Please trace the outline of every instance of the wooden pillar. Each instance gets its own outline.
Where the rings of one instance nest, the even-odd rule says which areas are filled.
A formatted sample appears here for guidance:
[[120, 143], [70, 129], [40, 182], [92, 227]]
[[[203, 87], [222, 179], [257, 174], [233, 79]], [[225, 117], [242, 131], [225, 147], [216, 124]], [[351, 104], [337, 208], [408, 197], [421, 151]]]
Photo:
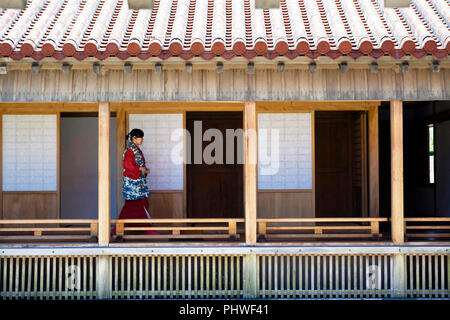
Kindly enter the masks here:
[[396, 244], [400, 244], [404, 242], [404, 204], [403, 181], [403, 106], [401, 100], [392, 100], [390, 106], [391, 151], [391, 215], [392, 241]]
[[369, 140], [369, 208], [369, 217], [379, 217], [379, 136], [378, 107], [370, 107], [368, 114]]
[[392, 298], [402, 298], [406, 297], [406, 282], [407, 284], [406, 275], [407, 270], [406, 267], [406, 254], [394, 254], [393, 259], [393, 271], [392, 294]]
[[117, 178], [117, 217], [119, 217], [120, 212], [124, 204], [124, 201], [122, 197], [123, 169], [123, 153], [126, 147], [125, 143], [126, 127], [126, 115], [125, 111], [121, 105], [120, 108], [117, 112], [116, 123], [116, 146]]
[[244, 298], [248, 299], [249, 298], [257, 298], [258, 292], [258, 278], [259, 274], [257, 257], [256, 254], [247, 254], [244, 256], [243, 275], [243, 284]]
[[96, 267], [96, 281], [97, 295], [97, 299], [111, 299], [111, 271], [110, 264], [111, 256], [97, 256]]
[[109, 146], [110, 124], [110, 116], [109, 103], [102, 103], [99, 104], [98, 122], [99, 120], [98, 135], [98, 209], [99, 231], [98, 242], [99, 246], [108, 246], [110, 238], [110, 152]]
[[256, 117], [256, 105], [254, 101], [245, 103], [244, 122], [245, 141], [244, 146], [245, 157], [244, 172], [245, 205], [245, 222], [246, 244], [255, 244], [257, 236], [257, 225], [256, 221], [257, 215], [257, 187], [256, 183], [257, 175], [257, 146]]

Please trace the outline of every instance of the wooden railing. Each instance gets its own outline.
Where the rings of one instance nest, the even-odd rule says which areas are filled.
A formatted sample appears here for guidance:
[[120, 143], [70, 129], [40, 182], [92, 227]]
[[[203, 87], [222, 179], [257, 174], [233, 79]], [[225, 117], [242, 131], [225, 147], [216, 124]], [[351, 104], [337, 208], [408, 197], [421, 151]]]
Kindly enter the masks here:
[[406, 235], [408, 239], [421, 238], [450, 238], [450, 217], [419, 217], [415, 218], [404, 218], [405, 224]]
[[[238, 230], [238, 224], [246, 221], [242, 218], [228, 219], [142, 219], [131, 219], [111, 220], [111, 223], [116, 223], [116, 236], [120, 239], [138, 240], [141, 239], [200, 239], [204, 240], [209, 239], [223, 239], [236, 240], [240, 238]], [[152, 235], [140, 234], [136, 235], [130, 233], [138, 231], [142, 233], [148, 230], [157, 231], [159, 234]], [[133, 226], [133, 224], [147, 224], [151, 222], [151, 226]]]
[[[289, 239], [296, 238], [300, 239], [321, 238], [380, 238], [380, 223], [389, 221], [387, 218], [263, 218], [257, 219], [258, 227], [258, 237], [259, 241], [263, 241], [273, 239]], [[276, 226], [269, 224], [277, 224]]]
[[0, 242], [7, 241], [34, 240], [73, 240], [97, 242], [98, 228], [98, 220], [94, 219], [13, 219], [9, 220], [0, 220]]

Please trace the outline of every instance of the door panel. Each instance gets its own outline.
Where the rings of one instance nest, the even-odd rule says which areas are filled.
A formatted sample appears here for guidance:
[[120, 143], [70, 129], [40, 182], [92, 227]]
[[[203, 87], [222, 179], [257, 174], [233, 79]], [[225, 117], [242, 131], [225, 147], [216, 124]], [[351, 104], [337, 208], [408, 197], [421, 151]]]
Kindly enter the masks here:
[[[234, 142], [234, 159], [233, 164], [226, 164], [226, 129], [242, 129], [242, 112], [188, 112], [186, 115], [186, 127], [191, 136], [191, 146], [192, 164], [187, 164], [187, 197], [188, 217], [193, 218], [232, 218], [243, 217], [243, 165], [237, 163], [237, 153], [239, 147], [242, 152], [243, 148], [242, 142], [238, 145], [238, 138]], [[194, 121], [201, 121], [202, 129], [202, 135], [209, 129], [213, 128], [217, 129], [221, 132], [223, 139], [223, 164], [206, 164], [202, 156], [201, 164], [194, 164], [194, 155], [195, 141], [200, 138], [195, 135], [194, 126]], [[215, 140], [211, 141], [202, 141], [202, 155], [205, 148]], [[211, 154], [215, 157], [215, 152]]]

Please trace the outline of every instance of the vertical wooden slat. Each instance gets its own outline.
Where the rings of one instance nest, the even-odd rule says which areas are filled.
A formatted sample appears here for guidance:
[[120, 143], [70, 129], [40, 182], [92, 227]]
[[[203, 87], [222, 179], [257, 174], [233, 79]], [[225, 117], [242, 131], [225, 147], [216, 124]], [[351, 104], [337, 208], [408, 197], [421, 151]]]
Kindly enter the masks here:
[[434, 263], [434, 287], [433, 289], [435, 298], [436, 297], [438, 297], [438, 259], [436, 258], [440, 257], [438, 255], [434, 255], [433, 257]]
[[211, 297], [210, 284], [210, 262], [211, 256], [206, 256], [206, 295], [209, 299]]
[[39, 296], [41, 299], [44, 295], [44, 259], [45, 259], [44, 257], [40, 257], [40, 273], [39, 290]]
[[180, 298], [180, 256], [177, 255], [175, 258], [175, 296], [176, 298]]
[[267, 256], [268, 264], [268, 294], [270, 298], [273, 298], [273, 290], [274, 292], [272, 285], [272, 278], [274, 275], [274, 273], [272, 273], [272, 256], [268, 255], [270, 256]]
[[93, 257], [89, 257], [89, 269], [90, 292], [90, 296], [91, 300], [93, 298], [95, 293], [95, 289], [97, 289], [98, 288], [94, 288], [93, 277], [94, 279], [94, 264], [95, 258]]
[[198, 290], [198, 294], [201, 298], [205, 297], [203, 296], [204, 292], [203, 290], [204, 280], [204, 256], [202, 255], [198, 257], [200, 261], [199, 265], [199, 269], [200, 269], [199, 273], [200, 279], [199, 277], [200, 282]]
[[128, 299], [131, 297], [131, 284], [132, 286], [131, 279], [131, 257], [129, 256], [127, 256], [123, 258], [127, 259], [126, 260], [127, 269], [126, 274], [127, 275], [126, 280], [127, 278], [126, 287], [126, 295]]
[[174, 289], [173, 288], [173, 260], [174, 256], [170, 256], [169, 259], [170, 268], [169, 273], [169, 284], [170, 298], [173, 298]]
[[244, 128], [245, 136], [244, 151], [245, 155], [244, 172], [245, 216], [245, 228], [246, 244], [255, 244], [257, 236], [257, 224], [256, 220], [257, 216], [257, 187], [256, 183], [257, 175], [257, 143], [256, 124], [257, 120], [256, 109], [256, 103], [253, 101], [245, 102], [244, 119]]
[[191, 278], [192, 280], [192, 269], [191, 256], [188, 256], [188, 270], [187, 274], [188, 280], [188, 298], [191, 298], [192, 283]]
[[[46, 298], [49, 298], [51, 293], [50, 288], [50, 275], [51, 277], [50, 268], [50, 258], [48, 257], [46, 257], [46, 292]], [[79, 289], [78, 294], [80, 291]]]
[[230, 295], [233, 296], [234, 296], [234, 256], [230, 256]]
[[161, 293], [162, 288], [161, 287], [161, 256], [157, 256], [157, 274], [156, 278], [157, 284], [157, 294], [160, 298], [162, 294]]
[[[53, 300], [57, 299], [56, 298], [57, 292], [56, 282], [57, 266], [57, 258], [55, 257], [53, 257], [52, 262], [52, 278]], [[86, 286], [83, 287], [86, 288]]]
[[344, 297], [345, 295], [345, 256], [341, 256], [340, 258], [341, 262], [341, 275], [340, 273], [341, 281], [341, 287], [340, 293], [341, 291], [340, 297]]
[[403, 102], [400, 100], [392, 100], [390, 108], [391, 142], [391, 218], [392, 240], [395, 244], [402, 244], [404, 241], [404, 209], [403, 176]]
[[98, 215], [99, 229], [98, 242], [99, 246], [106, 246], [109, 244], [110, 234], [110, 152], [109, 148], [110, 140], [109, 142], [110, 130], [110, 110], [109, 103], [99, 103], [98, 122], [99, 123], [98, 130]]
[[181, 267], [182, 271], [182, 277], [181, 282], [182, 280], [181, 286], [182, 294], [183, 298], [186, 297], [186, 262], [186, 257], [184, 254], [182, 257], [182, 263]]
[[222, 282], [222, 256], [218, 256], [218, 274], [219, 282], [218, 286], [219, 292], [218, 296], [222, 296], [222, 289], [223, 291]]
[[359, 279], [359, 286], [358, 291], [360, 299], [363, 295], [363, 266], [362, 255], [358, 256], [358, 261]]
[[20, 297], [24, 297], [25, 295], [25, 275], [26, 263], [27, 259], [26, 257], [22, 257], [22, 261], [21, 282]]
[[449, 295], [450, 291], [450, 257], [449, 255], [445, 256], [447, 257], [447, 295]]
[[150, 287], [149, 286], [150, 280], [149, 276], [150, 260], [149, 256], [145, 256], [144, 265], [145, 270], [144, 287], [144, 297], [147, 299], [149, 296]]
[[198, 256], [193, 256], [194, 262], [194, 275], [193, 273], [194, 279], [194, 296], [197, 297], [198, 297], [198, 263]]
[[119, 271], [118, 270], [118, 259], [119, 261], [120, 257], [114, 257], [114, 289], [113, 294], [114, 292], [114, 297], [116, 297], [117, 298], [119, 293], [118, 284]]
[[229, 285], [228, 280], [228, 257], [226, 254], [224, 257], [224, 276], [225, 274], [224, 283], [224, 295], [227, 296], [228, 296]]
[[316, 291], [315, 284], [315, 261], [316, 257], [317, 256], [313, 255], [311, 257], [311, 297], [314, 298], [315, 296], [315, 289]]
[[87, 274], [86, 276], [87, 268], [87, 261], [88, 257], [83, 257], [82, 262], [83, 260], [83, 297], [86, 298], [87, 298], [86, 293], [87, 295]]
[[279, 292], [281, 297], [284, 297], [284, 282], [285, 278], [284, 265], [284, 256], [279, 256], [278, 258], [280, 262], [280, 271], [281, 269], [280, 276], [280, 290], [277, 291]]
[[164, 291], [163, 296], [166, 297], [167, 297], [167, 272], [168, 268], [167, 261], [167, 256], [163, 256], [163, 266], [162, 264], [163, 272], [163, 293]]
[[306, 296], [309, 297], [310, 297], [310, 292], [309, 283], [310, 279], [309, 274], [309, 257], [307, 254], [305, 257], [305, 286]]
[[144, 283], [143, 276], [143, 257], [141, 256], [138, 257], [139, 265], [139, 298], [142, 299], [143, 295], [143, 281]]
[[[441, 290], [441, 294], [440, 295], [442, 298], [445, 297], [445, 285], [444, 278], [445, 280], [444, 265], [444, 261], [445, 257], [443, 254], [441, 257], [440, 255], [441, 272], [440, 270], [441, 280], [440, 286]], [[450, 292], [450, 287], [449, 290]]]
[[387, 262], [388, 256], [383, 256], [383, 263], [384, 281], [384, 289], [383, 296], [386, 297], [388, 296], [388, 279], [387, 275], [388, 267]]
[[339, 256], [335, 256], [335, 269], [334, 267], [335, 275], [335, 296], [338, 297], [339, 297], [339, 291], [340, 293], [339, 284]]
[[293, 292], [293, 295], [296, 299], [297, 295], [297, 281], [296, 283], [297, 277], [297, 266], [296, 262], [298, 258], [298, 256], [293, 256], [293, 260], [292, 273], [293, 274], [292, 277], [293, 284], [292, 288]]
[[424, 254], [422, 257], [421, 255], [422, 266], [422, 270], [421, 274], [422, 280], [422, 287], [421, 285], [422, 293], [422, 297], [425, 297], [426, 284], [426, 275], [425, 264], [425, 260], [426, 256]]
[[[212, 294], [211, 294], [213, 298], [217, 297], [216, 284], [216, 262], [217, 256], [214, 255], [211, 257], [212, 261]], [[219, 276], [220, 278], [220, 273]]]
[[265, 298], [266, 296], [266, 257], [265, 255], [261, 255], [260, 260], [261, 258], [262, 264], [261, 274], [262, 280], [261, 278], [262, 285], [261, 290], [262, 298]]
[[356, 298], [358, 294], [358, 281], [357, 283], [358, 277], [358, 269], [357, 262], [358, 256], [353, 256], [353, 297]]
[[417, 255], [414, 256], [415, 264], [416, 282], [415, 286], [414, 295], [415, 296], [419, 296], [420, 292], [420, 257]]
[[287, 277], [286, 282], [286, 297], [289, 298], [291, 297], [292, 289], [291, 276], [292, 269], [291, 271], [291, 260], [292, 256], [291, 255], [287, 255], [286, 258], [286, 273]]
[[432, 296], [432, 289], [433, 285], [432, 280], [432, 271], [433, 273], [432, 264], [432, 255], [429, 255], [427, 256], [428, 260], [428, 297], [431, 298]]
[[67, 300], [68, 296], [68, 267], [69, 261], [67, 261], [71, 258], [65, 257], [64, 258], [64, 270], [65, 286], [64, 291], [65, 297]]
[[125, 287], [124, 289], [126, 275], [125, 272], [125, 259], [127, 259], [123, 256], [120, 257], [121, 262], [121, 266], [120, 275], [119, 273], [121, 280], [121, 295], [120, 293], [121, 298], [124, 298], [125, 296]]
[[[242, 257], [240, 256], [238, 256], [237, 259], [236, 274], [237, 272], [237, 295], [242, 296], [241, 291], [241, 282], [240, 284], [241, 278], [241, 261]], [[259, 290], [259, 285], [257, 287], [258, 289], [256, 290]], [[259, 271], [257, 274], [259, 275]], [[258, 264], [259, 266], [259, 261]]]
[[298, 260], [299, 264], [299, 284], [300, 298], [304, 297], [303, 296], [304, 291], [303, 288], [303, 256], [300, 255]]
[[62, 266], [63, 268], [64, 259], [63, 257], [59, 257], [58, 260], [59, 267], [59, 271], [58, 275], [59, 275], [58, 279], [59, 287], [58, 285], [59, 293], [59, 297], [61, 298], [63, 294], [63, 289], [62, 282], [64, 278], [64, 276], [62, 274]]
[[350, 298], [351, 296], [351, 256], [346, 256], [347, 266], [347, 297]]
[[[28, 259], [28, 266], [27, 285], [27, 296], [30, 297], [31, 297], [31, 288], [33, 272], [32, 273], [33, 259], [34, 258], [30, 257]], [[6, 264], [3, 266], [5, 266], [4, 273], [6, 270]], [[6, 282], [6, 281], [4, 278], [4, 286]], [[6, 260], [6, 258], [4, 261], [5, 264]], [[5, 276], [5, 273], [4, 274]]]
[[409, 265], [409, 289], [407, 295], [411, 297], [413, 296], [413, 279], [414, 281], [413, 274], [413, 255], [409, 255], [408, 257]]

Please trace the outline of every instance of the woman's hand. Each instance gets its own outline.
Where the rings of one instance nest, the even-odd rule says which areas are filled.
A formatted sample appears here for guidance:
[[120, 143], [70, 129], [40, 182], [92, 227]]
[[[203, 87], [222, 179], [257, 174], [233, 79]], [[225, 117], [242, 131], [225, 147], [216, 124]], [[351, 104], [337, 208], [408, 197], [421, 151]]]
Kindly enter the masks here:
[[139, 169], [143, 174], [149, 174], [150, 172], [150, 170], [148, 168], [144, 167], [141, 166]]

